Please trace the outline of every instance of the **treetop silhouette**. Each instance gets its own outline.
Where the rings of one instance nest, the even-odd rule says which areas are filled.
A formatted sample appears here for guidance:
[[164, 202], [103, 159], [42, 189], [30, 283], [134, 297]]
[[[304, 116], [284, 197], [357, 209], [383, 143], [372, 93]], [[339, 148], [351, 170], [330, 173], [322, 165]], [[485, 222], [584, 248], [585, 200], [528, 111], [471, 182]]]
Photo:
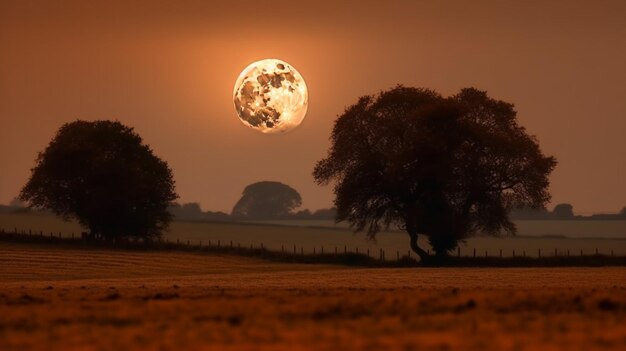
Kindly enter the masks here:
[[166, 162], [157, 157], [134, 130], [116, 121], [97, 121], [91, 122], [80, 120], [63, 125], [44, 151], [39, 154], [30, 178], [20, 193], [20, 199], [29, 203], [30, 207], [49, 210], [66, 219], [74, 218], [89, 231], [90, 236], [105, 239], [132, 238], [153, 239], [159, 237], [168, 224], [171, 218], [168, 208], [176, 198], [172, 173]]
[[301, 196], [296, 190], [285, 184], [279, 182], [269, 181], [262, 181], [248, 185], [244, 190], [241, 198], [235, 205], [232, 211], [232, 216], [236, 218], [257, 219], [277, 219], [286, 217], [292, 214], [293, 210], [301, 206], [302, 202]]
[[485, 92], [472, 88], [462, 89], [458, 94], [445, 98], [433, 90], [398, 86], [380, 94], [361, 97], [336, 120], [331, 137], [332, 144], [327, 156], [316, 164], [313, 175], [318, 185], [334, 182], [335, 204], [337, 208], [337, 221], [348, 221], [356, 232], [365, 230], [372, 239], [383, 228], [395, 224], [409, 233], [411, 249], [423, 259], [429, 259], [426, 251], [417, 245], [419, 234], [425, 235], [438, 256], [444, 256], [462, 240], [475, 233], [498, 234], [502, 231], [514, 233], [515, 227], [508, 217], [510, 210], [517, 207], [541, 208], [550, 200], [548, 176], [557, 163], [553, 157], [543, 155], [536, 139], [518, 124], [513, 104], [489, 98]]

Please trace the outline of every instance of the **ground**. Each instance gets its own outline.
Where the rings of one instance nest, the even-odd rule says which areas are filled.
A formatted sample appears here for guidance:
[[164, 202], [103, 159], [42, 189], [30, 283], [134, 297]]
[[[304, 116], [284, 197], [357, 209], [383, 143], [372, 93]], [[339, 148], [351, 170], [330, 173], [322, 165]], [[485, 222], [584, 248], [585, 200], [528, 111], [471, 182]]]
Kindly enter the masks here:
[[626, 267], [596, 268], [443, 269], [437, 268], [381, 269], [346, 268], [337, 266], [282, 264], [241, 257], [169, 252], [142, 252], [50, 247], [27, 244], [0, 243], [0, 350], [124, 350], [133, 349], [156, 350], [202, 349], [211, 350], [393, 350], [486, 350], [566, 350], [623, 349], [626, 345]]

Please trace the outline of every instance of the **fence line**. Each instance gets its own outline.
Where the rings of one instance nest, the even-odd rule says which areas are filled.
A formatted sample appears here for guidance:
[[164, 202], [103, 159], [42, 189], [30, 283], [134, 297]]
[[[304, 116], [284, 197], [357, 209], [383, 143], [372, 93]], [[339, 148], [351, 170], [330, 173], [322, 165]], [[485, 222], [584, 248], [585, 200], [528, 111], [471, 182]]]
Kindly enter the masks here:
[[[8, 231], [4, 228], [0, 228], [0, 235], [7, 236], [17, 236], [77, 242], [106, 242], [87, 238], [83, 231], [79, 237], [73, 232], [64, 234], [60, 232], [49, 232], [20, 229], [14, 226], [13, 231]], [[203, 244], [202, 240], [193, 241], [188, 239], [182, 242], [177, 238], [175, 243], [169, 239], [158, 238], [157, 244], [167, 246], [176, 246], [180, 248], [217, 249], [228, 249], [232, 251], [248, 250], [248, 248], [240, 243], [234, 244], [231, 239], [228, 246], [222, 245], [220, 239], [215, 243], [208, 239], [208, 244]], [[381, 261], [399, 261], [405, 259], [416, 259], [417, 255], [410, 250], [403, 254], [398, 250], [386, 250], [380, 247], [377, 257], [372, 257], [368, 247], [365, 252], [359, 251], [359, 247], [355, 246], [353, 250], [344, 244], [343, 249], [343, 255], [353, 254], [365, 256], [369, 258], [375, 258]], [[323, 246], [313, 246], [311, 251], [307, 248], [307, 255], [317, 256], [340, 255], [340, 247], [334, 245], [334, 251], [325, 251]], [[537, 249], [537, 258], [548, 257], [573, 257], [569, 249], [561, 250], [555, 248], [548, 254], [542, 255], [542, 249]], [[617, 257], [613, 249], [608, 252], [601, 252], [596, 248], [588, 254], [581, 248], [579, 257], [592, 256], [604, 256]], [[280, 244], [280, 250], [272, 250], [261, 242], [256, 247], [251, 242], [249, 249], [289, 254], [285, 249], [285, 244]], [[471, 254], [463, 255], [464, 251], [459, 246], [456, 251], [456, 257], [478, 257], [476, 248], [470, 249]], [[498, 249], [496, 255], [490, 255], [489, 249], [484, 251], [484, 258], [505, 258], [503, 249]], [[293, 255], [305, 256], [305, 246], [293, 245]], [[531, 258], [523, 249], [521, 256], [515, 249], [511, 249], [511, 257]], [[131, 244], [137, 246], [141, 245], [139, 241], [123, 240], [115, 244]], [[386, 252], [397, 253], [387, 260]], [[426, 250], [429, 255], [430, 250]]]

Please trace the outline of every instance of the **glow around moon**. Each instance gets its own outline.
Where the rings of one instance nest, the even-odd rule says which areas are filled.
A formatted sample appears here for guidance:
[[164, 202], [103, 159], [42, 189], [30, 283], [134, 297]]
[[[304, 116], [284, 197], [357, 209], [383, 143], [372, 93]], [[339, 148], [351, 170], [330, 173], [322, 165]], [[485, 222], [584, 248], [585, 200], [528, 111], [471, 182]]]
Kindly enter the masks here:
[[298, 71], [286, 62], [276, 59], [265, 59], [251, 64], [244, 69], [239, 76], [234, 87], [233, 98], [236, 111], [241, 121], [247, 126], [263, 133], [279, 133], [288, 131], [298, 126], [304, 118], [307, 110], [308, 102], [308, 92], [304, 80]]

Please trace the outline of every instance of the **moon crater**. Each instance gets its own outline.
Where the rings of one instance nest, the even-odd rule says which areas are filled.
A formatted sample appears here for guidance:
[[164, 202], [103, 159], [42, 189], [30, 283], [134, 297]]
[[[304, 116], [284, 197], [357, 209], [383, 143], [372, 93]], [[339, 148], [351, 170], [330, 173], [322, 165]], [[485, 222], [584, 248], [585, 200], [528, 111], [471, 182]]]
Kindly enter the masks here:
[[244, 69], [239, 76], [234, 88], [233, 97], [235, 108], [240, 120], [249, 127], [263, 133], [278, 133], [288, 131], [298, 126], [304, 118], [308, 107], [308, 92], [304, 80], [298, 71], [286, 62], [276, 59], [265, 59], [251, 64]]

